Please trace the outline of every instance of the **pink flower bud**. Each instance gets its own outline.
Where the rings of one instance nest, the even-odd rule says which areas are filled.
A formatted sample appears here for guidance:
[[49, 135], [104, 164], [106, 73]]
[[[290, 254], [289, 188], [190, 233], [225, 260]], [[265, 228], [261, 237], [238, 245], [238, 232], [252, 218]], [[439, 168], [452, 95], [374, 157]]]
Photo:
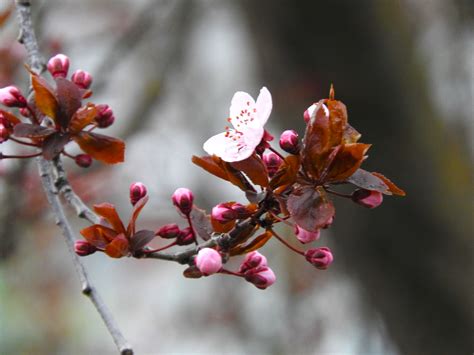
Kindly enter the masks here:
[[86, 256], [95, 253], [98, 249], [93, 245], [86, 241], [82, 240], [77, 240], [79, 241], [75, 241], [74, 247], [75, 251], [76, 254], [80, 256]]
[[193, 206], [193, 202], [194, 198], [192, 191], [186, 188], [179, 188], [173, 193], [172, 197], [172, 201], [175, 206], [185, 215], [189, 215], [191, 212]]
[[97, 116], [95, 119], [99, 128], [104, 128], [111, 126], [114, 123], [115, 119], [112, 109], [106, 104], [96, 105], [97, 112]]
[[0, 91], [0, 103], [8, 107], [26, 107], [27, 103], [26, 99], [21, 92], [16, 86], [6, 86], [8, 87], [1, 88]]
[[308, 231], [296, 225], [295, 228], [295, 233], [297, 238], [301, 243], [305, 244], [318, 240], [320, 237], [320, 229], [316, 232], [314, 232]]
[[10, 132], [8, 128], [2, 123], [0, 123], [0, 144], [8, 140], [9, 136], [10, 136]]
[[76, 70], [72, 75], [71, 79], [77, 86], [83, 89], [88, 89], [90, 86], [93, 80], [91, 74], [85, 71], [81, 70]]
[[325, 247], [316, 248], [307, 250], [304, 255], [307, 261], [309, 262], [315, 267], [322, 270], [327, 269], [329, 265], [333, 262], [333, 256], [329, 248]]
[[357, 189], [359, 190], [354, 191], [352, 195], [352, 200], [357, 203], [363, 206], [371, 209], [374, 208], [378, 207], [383, 201], [383, 194], [377, 191], [374, 191], [362, 189]]
[[85, 168], [87, 168], [91, 166], [92, 162], [93, 161], [91, 156], [87, 154], [80, 154], [75, 157], [75, 161], [78, 166]]
[[163, 226], [158, 230], [156, 234], [161, 237], [167, 239], [171, 239], [176, 238], [181, 235], [181, 231], [177, 224], [173, 223], [171, 224], [167, 224]]
[[314, 104], [307, 108], [309, 109], [304, 111], [304, 116], [303, 114], [304, 120], [307, 124], [308, 123], [316, 108], [317, 104]]
[[147, 192], [146, 186], [142, 183], [140, 182], [136, 182], [131, 184], [129, 189], [130, 197], [131, 204], [134, 206], [140, 199], [146, 196]]
[[30, 111], [26, 108], [24, 107], [19, 109], [20, 114], [24, 117], [29, 118], [31, 114], [30, 115]]
[[266, 167], [270, 177], [271, 177], [276, 173], [283, 162], [283, 160], [276, 154], [272, 152], [268, 152], [263, 155], [263, 161]]
[[280, 146], [284, 151], [295, 155], [299, 153], [300, 149], [300, 147], [298, 135], [296, 131], [292, 130], [286, 130], [281, 134], [279, 142]]
[[261, 254], [257, 251], [254, 251], [247, 254], [241, 264], [239, 269], [239, 273], [245, 273], [252, 269], [260, 268], [262, 267], [266, 267], [267, 265], [267, 260], [265, 256]]
[[62, 77], [60, 78], [65, 78], [67, 75], [69, 68], [69, 66], [70, 62], [68, 57], [62, 54], [57, 54], [57, 55], [49, 59], [48, 63], [47, 64], [47, 68], [51, 75], [55, 78]]
[[253, 269], [245, 273], [245, 280], [253, 284], [260, 289], [265, 289], [270, 286], [276, 281], [276, 277], [273, 271], [269, 267], [265, 266], [264, 267]]
[[194, 261], [196, 266], [201, 272], [204, 276], [208, 276], [217, 272], [222, 268], [222, 259], [220, 254], [216, 250], [209, 248], [202, 248], [198, 253]]
[[261, 155], [266, 149], [270, 147], [270, 144], [267, 142], [273, 141], [274, 138], [268, 131], [264, 130], [264, 134], [260, 142], [256, 148], [255, 151], [259, 154]]
[[227, 223], [236, 219], [237, 219], [237, 212], [232, 209], [231, 204], [227, 203], [222, 203], [217, 205], [212, 209], [211, 214], [212, 218], [222, 224]]
[[176, 244], [180, 246], [192, 244], [195, 241], [195, 237], [190, 227], [188, 227], [180, 231], [179, 235], [177, 237]]

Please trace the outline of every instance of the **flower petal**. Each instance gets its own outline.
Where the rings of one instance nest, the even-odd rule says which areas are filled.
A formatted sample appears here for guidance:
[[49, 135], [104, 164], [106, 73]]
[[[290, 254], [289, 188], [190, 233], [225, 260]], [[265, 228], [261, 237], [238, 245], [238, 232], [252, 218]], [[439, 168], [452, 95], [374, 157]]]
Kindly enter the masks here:
[[[203, 148], [207, 153], [211, 155], [215, 155], [219, 157], [223, 160], [227, 162], [231, 162], [240, 161], [245, 159], [249, 157], [253, 152], [256, 146], [248, 146], [244, 140], [242, 135], [235, 135], [235, 139], [228, 137], [227, 131], [213, 136], [204, 143]], [[249, 142], [253, 143], [252, 138]], [[236, 132], [231, 130], [230, 132]]]
[[256, 102], [257, 118], [261, 126], [264, 126], [268, 119], [272, 110], [272, 98], [270, 93], [266, 87], [262, 87]]
[[257, 116], [258, 115], [255, 102], [253, 98], [249, 94], [245, 92], [236, 92], [233, 97], [231, 103], [229, 117], [229, 121], [237, 131], [244, 132], [251, 129], [262, 126]]

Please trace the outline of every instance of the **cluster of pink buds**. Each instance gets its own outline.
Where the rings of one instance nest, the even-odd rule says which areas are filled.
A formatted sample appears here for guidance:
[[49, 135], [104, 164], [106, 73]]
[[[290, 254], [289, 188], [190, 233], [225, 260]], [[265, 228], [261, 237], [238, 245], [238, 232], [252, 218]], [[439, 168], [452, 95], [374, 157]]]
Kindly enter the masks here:
[[0, 103], [7, 107], [14, 107], [23, 108], [27, 106], [27, 101], [25, 97], [20, 90], [20, 89], [15, 86], [8, 86], [0, 89]]

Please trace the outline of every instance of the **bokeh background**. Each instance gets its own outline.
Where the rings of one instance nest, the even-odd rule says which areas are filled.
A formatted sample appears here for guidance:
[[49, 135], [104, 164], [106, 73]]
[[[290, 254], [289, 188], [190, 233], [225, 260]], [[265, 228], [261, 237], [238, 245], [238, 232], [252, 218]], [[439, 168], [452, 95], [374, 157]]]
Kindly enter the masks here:
[[[224, 200], [246, 201], [238, 190], [203, 172], [189, 161], [192, 154], [203, 154], [201, 143], [224, 127], [232, 94], [241, 89], [255, 96], [264, 84], [272, 92], [274, 106], [268, 130], [277, 137], [282, 130], [291, 128], [304, 133], [303, 111], [312, 103], [327, 95], [330, 83], [335, 83], [336, 97], [348, 105], [350, 123], [364, 135], [361, 141], [374, 144], [365, 168], [383, 172], [407, 191], [407, 198], [389, 198], [376, 210], [367, 210], [346, 201], [336, 201], [338, 219], [316, 244], [333, 247], [335, 262], [328, 271], [319, 271], [272, 240], [263, 249], [278, 277], [276, 285], [264, 291], [231, 277], [218, 276], [197, 280], [183, 279], [181, 265], [153, 260], [111, 259], [98, 254], [83, 259], [92, 277], [138, 354], [469, 354], [473, 352], [473, 149], [474, 27], [472, 2], [460, 0], [336, 0], [332, 1], [244, 0], [83, 0], [39, 0], [34, 2], [34, 21], [45, 57], [61, 52], [71, 56], [73, 70], [83, 68], [94, 75], [94, 102], [112, 105], [117, 121], [107, 132], [127, 140], [126, 164], [112, 167], [96, 164], [86, 171], [67, 165], [73, 185], [89, 204], [107, 201], [116, 204], [124, 217], [129, 213], [128, 185], [135, 180], [147, 184], [151, 199], [140, 220], [140, 227], [153, 228], [179, 219], [170, 203], [170, 194], [183, 185], [195, 191], [197, 205], [207, 209]], [[113, 354], [114, 344], [89, 301], [82, 294], [63, 240], [46, 205], [33, 163], [2, 161], [0, 167], [0, 354]], [[27, 79], [22, 66], [26, 52], [16, 43], [17, 27], [14, 14], [3, 21], [0, 33], [0, 85], [16, 83], [26, 89]], [[77, 231], [86, 224], [70, 214]], [[2, 0], [0, 11], [5, 11], [12, 2]], [[3, 143], [2, 153], [15, 149]], [[280, 230], [291, 239], [291, 230]]]

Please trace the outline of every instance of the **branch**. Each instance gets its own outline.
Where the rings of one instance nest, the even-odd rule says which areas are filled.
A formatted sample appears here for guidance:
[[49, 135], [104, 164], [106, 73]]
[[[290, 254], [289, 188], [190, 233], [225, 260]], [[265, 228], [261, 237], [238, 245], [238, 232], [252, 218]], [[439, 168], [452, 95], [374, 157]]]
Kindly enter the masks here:
[[[90, 281], [86, 270], [80, 259], [74, 252], [74, 233], [66, 217], [58, 195], [58, 191], [55, 187], [55, 181], [53, 175], [53, 168], [52, 163], [47, 161], [40, 156], [37, 160], [38, 166], [43, 187], [56, 218], [56, 223], [61, 229], [82, 285], [82, 291], [91, 301], [102, 318], [117, 347], [122, 355], [132, 355], [133, 351], [118, 327], [110, 311], [106, 306], [101, 297]], [[40, 73], [44, 70], [44, 60], [39, 51], [38, 44], [32, 24], [31, 17], [31, 5], [29, 0], [16, 0], [16, 5], [20, 27], [20, 31], [19, 42], [25, 46], [28, 54], [28, 63], [33, 71]], [[75, 207], [78, 214], [91, 219], [97, 218], [97, 216], [92, 217], [91, 212], [75, 194], [67, 182], [64, 171], [58, 160], [56, 166], [59, 177], [63, 176], [63, 179], [57, 181], [68, 201]], [[59, 184], [62, 180], [63, 184]]]
[[64, 197], [70, 206], [74, 208], [78, 217], [85, 219], [93, 224], [100, 224], [100, 219], [82, 200], [75, 192], [72, 188], [68, 180], [64, 169], [62, 163], [62, 161], [58, 158], [53, 161], [53, 168], [56, 173], [55, 186], [58, 190]]

